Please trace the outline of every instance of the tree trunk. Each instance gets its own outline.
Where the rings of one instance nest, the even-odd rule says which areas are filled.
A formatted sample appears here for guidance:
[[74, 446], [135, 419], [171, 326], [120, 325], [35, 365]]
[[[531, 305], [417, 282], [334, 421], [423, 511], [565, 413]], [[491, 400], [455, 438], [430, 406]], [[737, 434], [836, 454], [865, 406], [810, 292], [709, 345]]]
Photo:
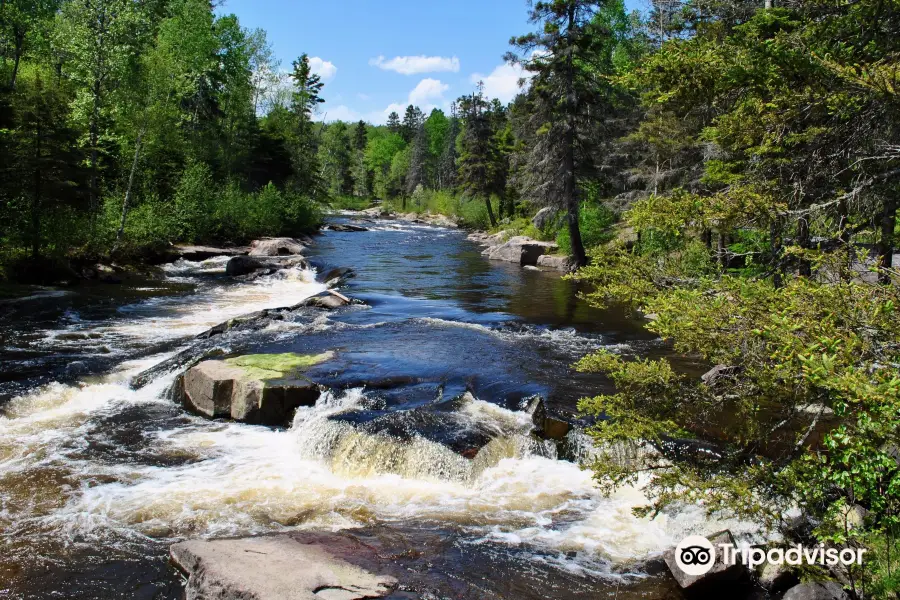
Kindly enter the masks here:
[[[576, 133], [575, 117], [577, 109], [577, 99], [574, 88], [574, 66], [571, 50], [566, 57], [566, 115], [567, 125], [565, 134], [563, 163], [564, 177], [564, 201], [567, 212], [567, 217], [572, 253], [573, 269], [581, 268], [587, 264], [587, 259], [580, 231], [579, 218], [579, 205], [577, 195], [577, 185], [575, 173], [575, 155]], [[568, 14], [568, 33], [570, 36], [575, 23], [575, 3], [570, 3]]]
[[485, 196], [485, 202], [490, 224], [492, 228], [497, 226], [497, 222], [495, 217], [493, 213], [490, 196]]
[[879, 282], [886, 284], [892, 283], [890, 275], [887, 271], [891, 270], [893, 266], [894, 234], [896, 223], [898, 203], [895, 196], [885, 200], [885, 204], [881, 216], [881, 234], [879, 239], [878, 250], [880, 257], [880, 267], [882, 271], [879, 275]]
[[112, 250], [113, 253], [119, 246], [123, 236], [127, 218], [128, 211], [130, 206], [132, 192], [135, 175], [139, 161], [140, 152], [144, 131], [142, 128], [136, 140], [134, 157], [130, 173], [125, 196], [123, 202], [120, 226], [117, 232], [116, 240]]
[[15, 89], [17, 78], [24, 42], [25, 32], [15, 27], [14, 34], [15, 45], [14, 52], [14, 62], [9, 87], [12, 91]]
[[718, 233], [717, 248], [717, 253], [718, 261], [722, 269], [723, 270], [727, 270], [728, 266], [727, 249], [727, 235], [723, 232]]
[[846, 272], [842, 274], [842, 279], [849, 280], [850, 276], [849, 271], [852, 269], [853, 257], [852, 239], [850, 230], [848, 214], [848, 208], [845, 200], [841, 200], [838, 206], [839, 220], [839, 240], [846, 254]]
[[770, 240], [771, 254], [770, 259], [773, 272], [773, 284], [776, 289], [782, 287], [782, 275], [780, 261], [780, 257], [781, 251], [777, 219], [773, 219], [770, 224]]
[[[810, 238], [809, 223], [806, 216], [801, 216], [798, 221], [797, 225], [798, 229], [798, 242], [800, 247], [804, 249], [810, 249]], [[807, 277], [811, 277], [811, 265], [810, 261], [804, 258], [801, 258], [798, 270], [800, 276]]]

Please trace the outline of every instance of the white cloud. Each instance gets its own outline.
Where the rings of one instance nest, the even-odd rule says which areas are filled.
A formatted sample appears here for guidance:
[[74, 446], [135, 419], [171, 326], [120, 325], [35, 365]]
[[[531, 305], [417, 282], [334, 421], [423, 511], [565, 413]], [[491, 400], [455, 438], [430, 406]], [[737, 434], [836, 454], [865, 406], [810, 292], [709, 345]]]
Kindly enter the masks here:
[[315, 119], [329, 122], [338, 121], [353, 122], [365, 117], [356, 111], [345, 105], [339, 105], [333, 107], [321, 108], [315, 116]]
[[490, 98], [496, 98], [505, 103], [510, 102], [527, 84], [527, 80], [525, 86], [520, 86], [520, 79], [530, 79], [531, 75], [524, 70], [520, 65], [516, 64], [505, 63], [498, 66], [488, 75], [474, 73], [470, 79], [472, 83], [483, 82], [485, 95]]
[[422, 56], [398, 56], [388, 60], [383, 56], [379, 56], [370, 60], [369, 64], [384, 70], [394, 71], [401, 74], [408, 75], [437, 72], [460, 72], [460, 63], [458, 57]]
[[450, 86], [437, 79], [427, 78], [420, 81], [418, 85], [409, 93], [409, 104], [418, 105], [426, 104], [434, 100], [442, 100], [444, 92], [448, 90]]
[[332, 79], [336, 74], [338, 69], [332, 62], [324, 60], [319, 57], [310, 57], [309, 60], [310, 67], [313, 72], [319, 75], [322, 80], [325, 81]]

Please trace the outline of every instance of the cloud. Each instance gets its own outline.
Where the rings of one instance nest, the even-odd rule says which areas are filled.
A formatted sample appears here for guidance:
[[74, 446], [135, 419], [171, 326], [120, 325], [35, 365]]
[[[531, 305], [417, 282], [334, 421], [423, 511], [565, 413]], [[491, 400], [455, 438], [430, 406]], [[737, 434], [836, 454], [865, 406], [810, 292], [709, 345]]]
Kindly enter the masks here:
[[450, 86], [437, 79], [427, 78], [420, 81], [418, 85], [410, 92], [408, 100], [410, 104], [418, 105], [425, 104], [435, 100], [442, 100], [444, 92], [448, 90]]
[[408, 75], [438, 72], [460, 72], [460, 60], [455, 56], [451, 57], [429, 56], [419, 55], [421, 56], [398, 56], [388, 60], [383, 56], [379, 56], [370, 60], [369, 64], [384, 70], [394, 71], [401, 74]]
[[325, 81], [332, 79], [336, 74], [338, 69], [332, 62], [326, 61], [319, 57], [310, 57], [309, 60], [310, 67], [313, 72], [319, 75], [322, 80]]
[[474, 73], [470, 79], [472, 83], [483, 82], [485, 95], [490, 98], [496, 98], [505, 103], [510, 102], [523, 89], [527, 86], [527, 80], [525, 86], [520, 86], [520, 80], [532, 77], [521, 66], [516, 64], [505, 63], [498, 66], [488, 75]]

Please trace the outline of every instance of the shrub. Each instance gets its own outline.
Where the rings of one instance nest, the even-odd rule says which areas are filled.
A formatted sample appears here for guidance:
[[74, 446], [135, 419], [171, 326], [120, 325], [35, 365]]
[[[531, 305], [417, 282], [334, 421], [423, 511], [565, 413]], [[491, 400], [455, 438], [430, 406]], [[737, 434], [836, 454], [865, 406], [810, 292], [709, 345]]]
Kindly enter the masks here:
[[[618, 219], [616, 213], [603, 205], [583, 205], [580, 211], [579, 222], [583, 245], [587, 248], [598, 246], [611, 240], [613, 235], [608, 228]], [[572, 253], [571, 242], [567, 225], [563, 224], [557, 233], [556, 240], [561, 252], [568, 254]]]

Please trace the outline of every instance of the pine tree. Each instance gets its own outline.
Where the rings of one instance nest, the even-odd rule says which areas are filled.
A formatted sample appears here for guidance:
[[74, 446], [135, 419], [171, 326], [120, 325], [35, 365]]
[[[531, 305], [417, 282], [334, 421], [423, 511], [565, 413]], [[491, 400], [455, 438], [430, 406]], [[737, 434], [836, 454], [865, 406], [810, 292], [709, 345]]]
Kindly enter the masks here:
[[397, 134], [401, 134], [401, 124], [399, 116], [394, 110], [388, 116], [386, 126], [390, 133]]
[[420, 108], [413, 105], [409, 105], [406, 110], [400, 129], [400, 133], [406, 143], [411, 143], [418, 131], [420, 126], [424, 123], [424, 115]]
[[443, 147], [438, 162], [438, 188], [442, 190], [451, 190], [455, 188], [458, 180], [457, 161], [458, 156], [457, 149], [457, 139], [461, 129], [461, 125], [457, 110], [457, 105], [455, 102], [451, 108], [451, 116], [448, 121]]
[[308, 56], [305, 52], [293, 64], [293, 72], [289, 75], [294, 82], [294, 89], [292, 94], [291, 111], [296, 124], [296, 128], [293, 143], [292, 161], [294, 166], [293, 185], [299, 192], [315, 198], [322, 193], [322, 183], [318, 175], [320, 171], [317, 154], [317, 146], [318, 140], [313, 128], [312, 118], [317, 106], [325, 101], [319, 96], [324, 85], [321, 81], [320, 76], [312, 72]]
[[412, 144], [410, 153], [409, 166], [406, 179], [406, 190], [407, 194], [412, 195], [419, 186], [427, 187], [429, 179], [429, 150], [427, 133], [423, 122], [419, 127]]
[[579, 224], [579, 211], [584, 182], [596, 175], [595, 160], [604, 137], [599, 130], [611, 111], [613, 88], [604, 75], [614, 72], [608, 49], [613, 45], [610, 31], [595, 21], [597, 13], [617, 0], [554, 0], [536, 2], [531, 10], [530, 21], [541, 26], [537, 32], [512, 39], [511, 43], [522, 50], [523, 55], [508, 54], [506, 59], [517, 62], [534, 75], [527, 97], [527, 125], [531, 142], [522, 158], [519, 183], [524, 195], [540, 206], [556, 206], [565, 210], [575, 266], [584, 266], [587, 260]]
[[491, 194], [495, 191], [496, 177], [498, 165], [498, 154], [489, 105], [483, 96], [482, 85], [479, 84], [478, 91], [470, 97], [464, 97], [460, 102], [464, 118], [464, 123], [460, 146], [460, 155], [458, 160], [460, 184], [463, 190], [476, 198], [484, 198], [490, 223], [493, 228], [497, 224], [491, 204]]
[[366, 122], [360, 120], [354, 129], [353, 136], [353, 160], [351, 168], [351, 175], [353, 183], [353, 194], [358, 197], [367, 197], [371, 192], [370, 185], [371, 179], [365, 158], [365, 153], [368, 141], [368, 134]]

